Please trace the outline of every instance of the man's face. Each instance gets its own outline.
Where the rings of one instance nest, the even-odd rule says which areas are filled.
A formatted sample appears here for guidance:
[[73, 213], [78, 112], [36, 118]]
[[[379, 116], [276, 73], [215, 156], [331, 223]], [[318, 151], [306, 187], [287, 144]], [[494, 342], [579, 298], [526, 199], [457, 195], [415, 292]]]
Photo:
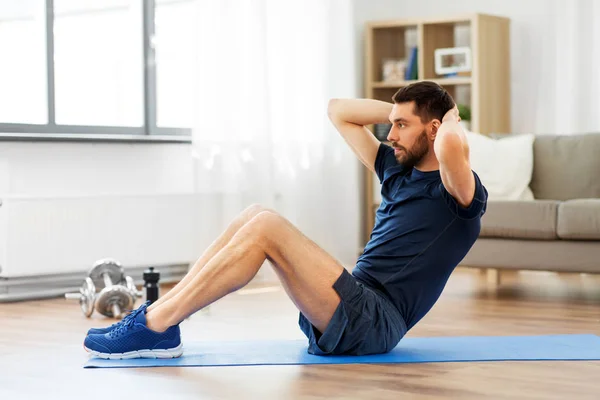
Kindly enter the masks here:
[[417, 165], [430, 152], [430, 144], [427, 135], [427, 126], [421, 122], [421, 118], [413, 113], [414, 102], [395, 104], [389, 117], [392, 127], [388, 135], [387, 140], [391, 142], [397, 161], [406, 167], [411, 168]]

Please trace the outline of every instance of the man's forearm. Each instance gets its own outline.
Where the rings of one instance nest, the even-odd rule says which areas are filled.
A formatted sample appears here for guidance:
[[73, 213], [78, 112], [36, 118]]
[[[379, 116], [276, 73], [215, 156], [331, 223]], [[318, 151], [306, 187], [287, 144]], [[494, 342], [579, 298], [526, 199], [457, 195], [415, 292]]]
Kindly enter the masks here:
[[329, 101], [328, 110], [329, 118], [364, 126], [379, 123], [389, 123], [389, 116], [392, 110], [393, 104], [371, 99], [333, 99]]

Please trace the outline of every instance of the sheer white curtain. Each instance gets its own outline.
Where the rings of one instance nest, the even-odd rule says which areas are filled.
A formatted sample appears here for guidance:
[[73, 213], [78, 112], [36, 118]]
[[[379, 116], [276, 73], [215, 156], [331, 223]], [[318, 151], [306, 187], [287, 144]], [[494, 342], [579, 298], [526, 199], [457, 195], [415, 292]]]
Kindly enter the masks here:
[[556, 60], [556, 121], [558, 132], [573, 133], [600, 131], [600, 26], [597, 22], [600, 18], [600, 2], [592, 0], [580, 0], [576, 1], [556, 0], [556, 21], [557, 37]]
[[600, 26], [597, 22], [600, 18], [600, 2], [593, 0], [554, 0], [547, 5], [551, 8], [551, 16], [545, 23], [543, 39], [540, 43], [542, 48], [538, 53], [540, 57], [535, 64], [539, 69], [533, 78], [537, 94], [535, 100], [535, 132], [546, 133], [568, 134], [600, 131]]
[[196, 42], [195, 125], [193, 131], [193, 145], [196, 162], [196, 187], [199, 192], [210, 194], [215, 200], [213, 210], [206, 210], [224, 226], [241, 210], [253, 203], [259, 203], [275, 209], [294, 223], [308, 236], [344, 263], [353, 263], [356, 259], [359, 240], [360, 218], [359, 200], [360, 196], [359, 166], [354, 156], [326, 118], [327, 100], [332, 97], [351, 97], [356, 96], [351, 2], [344, 0], [199, 0]]

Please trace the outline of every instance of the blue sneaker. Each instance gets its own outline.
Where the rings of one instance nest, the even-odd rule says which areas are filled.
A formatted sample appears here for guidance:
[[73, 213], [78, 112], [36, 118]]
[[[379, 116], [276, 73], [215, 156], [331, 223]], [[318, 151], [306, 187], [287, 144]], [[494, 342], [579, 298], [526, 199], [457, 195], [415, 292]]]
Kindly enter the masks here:
[[137, 314], [141, 312], [145, 312], [147, 308], [150, 304], [150, 301], [147, 301], [141, 305], [138, 309], [132, 311], [128, 314], [120, 321], [109, 326], [104, 328], [92, 328], [88, 330], [87, 335], [94, 334], [104, 334], [109, 332], [115, 329], [124, 323], [125, 323], [130, 319], [134, 319], [137, 315]]
[[94, 356], [107, 359], [155, 358], [175, 358], [181, 356], [183, 352], [179, 325], [170, 326], [166, 331], [161, 333], [153, 331], [147, 328], [145, 313], [140, 311], [135, 318], [130, 319], [115, 329], [106, 334], [93, 334], [86, 337], [84, 343], [84, 348]]

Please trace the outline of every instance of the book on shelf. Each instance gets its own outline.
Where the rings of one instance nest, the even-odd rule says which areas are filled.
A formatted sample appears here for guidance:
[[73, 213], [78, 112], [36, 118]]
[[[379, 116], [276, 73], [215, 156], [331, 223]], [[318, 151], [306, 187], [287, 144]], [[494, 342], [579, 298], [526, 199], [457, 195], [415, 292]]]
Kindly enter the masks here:
[[405, 74], [405, 80], [414, 80], [418, 79], [418, 51], [417, 47], [412, 47], [409, 55], [406, 69]]

